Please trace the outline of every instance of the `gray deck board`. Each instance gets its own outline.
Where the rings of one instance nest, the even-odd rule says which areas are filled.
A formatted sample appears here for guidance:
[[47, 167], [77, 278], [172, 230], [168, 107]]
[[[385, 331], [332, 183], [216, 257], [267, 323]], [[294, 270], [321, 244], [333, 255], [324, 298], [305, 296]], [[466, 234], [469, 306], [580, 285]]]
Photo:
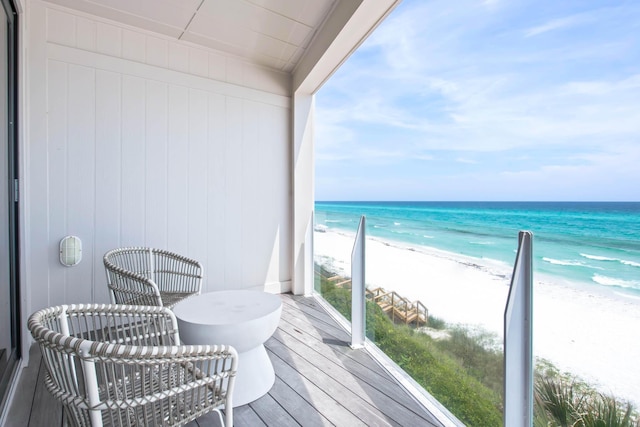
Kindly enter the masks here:
[[304, 332], [316, 338], [320, 347], [327, 346], [337, 352], [336, 357], [341, 359], [348, 358], [359, 364], [372, 374], [390, 381], [395, 385], [396, 383], [386, 371], [372, 369], [371, 357], [367, 352], [359, 351], [351, 351], [350, 346], [350, 336], [341, 328], [334, 324], [327, 324], [310, 314], [305, 314], [293, 308], [289, 309], [285, 307], [287, 314], [280, 326], [283, 330], [288, 328], [284, 323], [288, 323], [292, 324], [294, 328]]
[[33, 405], [38, 409], [31, 412], [29, 423], [29, 426], [54, 425], [62, 424], [62, 407], [58, 402], [46, 389], [44, 382], [46, 371], [44, 366], [41, 362], [38, 375], [38, 379], [34, 396]]
[[[306, 375], [308, 370], [303, 371], [304, 362], [316, 369], [309, 372], [308, 378], [312, 379], [314, 374], [317, 376], [321, 388], [332, 388], [330, 383], [335, 382], [342, 386], [340, 396], [337, 390], [332, 392], [335, 396], [339, 396], [346, 401], [362, 402], [364, 413], [372, 413], [385, 420], [391, 425], [408, 425], [421, 418], [424, 424], [433, 420], [425, 418], [421, 412], [411, 410], [407, 407], [415, 405], [404, 405], [405, 399], [398, 398], [397, 387], [392, 388], [384, 378], [380, 378], [379, 382], [372, 383], [386, 386], [382, 390], [354, 374], [354, 370], [348, 369], [344, 364], [349, 360], [341, 361], [332, 354], [325, 351], [319, 352], [308, 346], [302, 341], [279, 330], [273, 337], [283, 345], [278, 348], [286, 349], [289, 355], [293, 356], [293, 353], [301, 359], [295, 365], [301, 374]], [[377, 409], [381, 403], [385, 405], [384, 413]], [[270, 342], [270, 347], [274, 352], [275, 345]], [[361, 408], [358, 404], [355, 408]], [[362, 420], [367, 420], [360, 416]]]
[[[305, 420], [305, 426], [312, 427], [320, 427], [334, 425], [323, 415], [308, 401], [288, 384], [279, 376], [277, 376], [273, 387], [269, 393], [280, 406], [292, 417], [297, 420]], [[308, 415], [316, 412], [317, 416], [310, 416]]]
[[268, 426], [297, 427], [300, 425], [296, 419], [289, 414], [271, 394], [267, 394], [261, 398], [249, 404], [263, 422]]
[[[234, 423], [235, 427], [256, 426], [309, 426], [314, 427], [335, 426], [441, 426], [438, 422], [363, 350], [352, 350], [348, 345], [350, 337], [324, 310], [314, 299], [282, 294], [283, 312], [278, 331], [265, 343], [276, 373], [275, 384], [268, 394], [249, 404], [234, 409]], [[16, 395], [12, 402], [6, 426], [22, 426], [37, 427], [62, 425], [62, 408], [45, 389], [43, 384], [44, 366], [37, 346], [32, 346], [30, 365], [22, 374]], [[191, 427], [219, 425], [217, 414], [213, 413], [187, 424]]]
[[[279, 330], [292, 336], [296, 337], [318, 353], [325, 356], [328, 362], [333, 362], [337, 361], [343, 366], [354, 376], [381, 391], [391, 398], [395, 399], [397, 392], [397, 383], [382, 369], [375, 370], [371, 368], [371, 358], [367, 353], [360, 351], [353, 351], [346, 343], [326, 332], [319, 326], [311, 329], [310, 324], [306, 324], [304, 319], [300, 319], [293, 315], [288, 315], [280, 324]], [[407, 403], [412, 410], [421, 411], [422, 407], [417, 402], [400, 399], [399, 403]], [[333, 354], [326, 354], [327, 347], [332, 350]]]
[[313, 418], [317, 418], [319, 413], [325, 417], [333, 424], [339, 426], [363, 426], [365, 424], [347, 408], [333, 397], [330, 390], [325, 390], [304, 376], [297, 370], [297, 366], [292, 366], [277, 355], [271, 353], [272, 348], [270, 347], [270, 355], [275, 369], [278, 374], [289, 386], [314, 407], [316, 414], [307, 414]]
[[6, 423], [6, 427], [19, 426], [28, 426], [32, 410], [34, 396], [34, 392], [36, 388], [41, 358], [41, 353], [37, 347], [33, 346], [30, 350], [30, 358], [31, 364], [29, 368], [24, 370], [22, 374], [7, 417]]
[[316, 338], [304, 340], [309, 345], [322, 353], [322, 348], [331, 348], [336, 356], [331, 360], [338, 360], [345, 366], [352, 376], [366, 383], [385, 394], [391, 399], [391, 403], [398, 404], [418, 415], [418, 419], [423, 418], [436, 425], [441, 424], [425, 411], [423, 406], [413, 399], [408, 399], [406, 393], [399, 392], [397, 383], [386, 370], [372, 368], [375, 363], [367, 352], [351, 350], [347, 342], [351, 337], [329, 317], [315, 299], [293, 297], [298, 299], [286, 300], [284, 310], [289, 311], [280, 324], [279, 330], [288, 332], [292, 330], [297, 332], [291, 334], [302, 338], [305, 334]]
[[[286, 363], [295, 368], [298, 373], [304, 377], [306, 381], [314, 385], [325, 393], [331, 398], [332, 402], [349, 403], [342, 406], [366, 425], [375, 425], [386, 426], [395, 425], [380, 411], [368, 402], [358, 396], [358, 392], [350, 389], [348, 386], [330, 376], [324, 374], [322, 370], [309, 361], [304, 359], [304, 355], [302, 355], [292, 352], [290, 348], [276, 339], [272, 339], [269, 345], [269, 349]], [[352, 425], [352, 423], [341, 423], [338, 425]], [[348, 379], [345, 377], [344, 382]]]
[[250, 426], [261, 427], [266, 425], [254, 410], [249, 405], [245, 405], [234, 409], [234, 424], [236, 427], [243, 426]]

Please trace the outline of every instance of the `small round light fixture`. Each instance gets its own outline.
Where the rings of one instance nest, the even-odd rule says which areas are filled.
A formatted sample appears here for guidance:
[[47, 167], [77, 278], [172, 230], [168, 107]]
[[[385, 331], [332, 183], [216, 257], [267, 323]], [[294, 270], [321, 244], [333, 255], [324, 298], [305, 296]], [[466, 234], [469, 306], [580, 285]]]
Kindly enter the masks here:
[[69, 267], [77, 265], [81, 261], [82, 257], [82, 243], [80, 239], [76, 236], [68, 236], [63, 238], [60, 242], [60, 262], [65, 266]]

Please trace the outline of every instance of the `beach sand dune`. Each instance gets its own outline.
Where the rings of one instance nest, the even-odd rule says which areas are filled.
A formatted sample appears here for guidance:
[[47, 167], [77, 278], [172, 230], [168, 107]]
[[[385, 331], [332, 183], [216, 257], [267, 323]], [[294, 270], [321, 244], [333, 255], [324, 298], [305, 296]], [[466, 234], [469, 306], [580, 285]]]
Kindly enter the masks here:
[[[534, 356], [549, 360], [563, 371], [571, 372], [597, 387], [601, 391], [633, 402], [637, 408], [640, 404], [640, 299], [603, 293], [588, 284], [582, 286], [534, 276]], [[420, 300], [428, 307], [430, 314], [452, 323], [481, 327], [502, 337], [504, 309], [508, 292], [512, 267], [498, 262], [477, 259], [424, 247], [414, 248], [368, 238], [366, 244], [366, 283], [369, 288], [381, 287], [394, 291], [412, 300]], [[316, 260], [329, 263], [334, 269], [349, 276], [353, 236], [331, 231], [315, 234], [314, 240]]]

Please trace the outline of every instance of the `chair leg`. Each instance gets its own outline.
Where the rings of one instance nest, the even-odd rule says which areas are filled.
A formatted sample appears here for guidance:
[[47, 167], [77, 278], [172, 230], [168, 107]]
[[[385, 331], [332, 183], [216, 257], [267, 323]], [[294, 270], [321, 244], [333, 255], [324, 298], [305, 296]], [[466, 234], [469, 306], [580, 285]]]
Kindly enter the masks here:
[[230, 408], [225, 407], [225, 412], [226, 418], [225, 427], [233, 427], [233, 408], [229, 407]]

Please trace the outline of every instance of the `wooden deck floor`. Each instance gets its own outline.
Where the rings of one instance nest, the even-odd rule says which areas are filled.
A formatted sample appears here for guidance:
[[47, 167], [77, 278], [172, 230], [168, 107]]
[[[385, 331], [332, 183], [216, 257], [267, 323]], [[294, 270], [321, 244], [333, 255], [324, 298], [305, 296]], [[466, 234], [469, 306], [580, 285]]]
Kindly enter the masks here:
[[[363, 350], [352, 350], [348, 345], [349, 337], [313, 299], [283, 294], [283, 315], [278, 329], [266, 346], [276, 372], [275, 384], [268, 394], [250, 404], [233, 409], [235, 427], [284, 426], [438, 426], [442, 425], [407, 393]], [[23, 374], [7, 418], [6, 426], [62, 426], [62, 407], [43, 389], [43, 368], [38, 346], [31, 346], [31, 364]], [[189, 424], [189, 426], [218, 426], [216, 417], [210, 414]]]

